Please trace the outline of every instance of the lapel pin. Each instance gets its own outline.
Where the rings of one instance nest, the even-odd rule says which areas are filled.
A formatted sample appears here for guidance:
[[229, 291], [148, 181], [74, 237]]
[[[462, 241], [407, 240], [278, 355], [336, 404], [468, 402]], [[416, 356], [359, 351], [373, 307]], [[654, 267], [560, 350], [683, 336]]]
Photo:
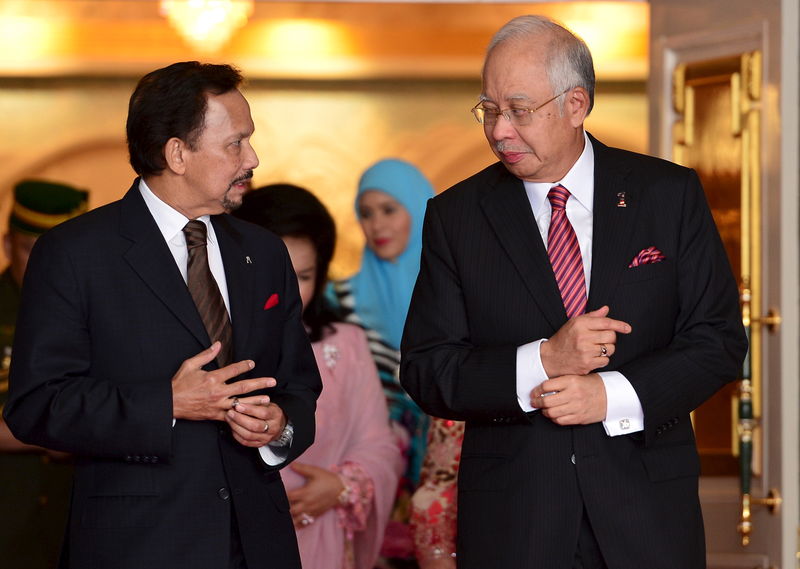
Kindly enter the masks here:
[[250, 257], [248, 256], [246, 256], [245, 259], [247, 264], [252, 264], [252, 261]]
[[626, 200], [626, 192], [621, 192], [617, 193], [617, 207], [622, 208], [623, 208], [627, 207]]

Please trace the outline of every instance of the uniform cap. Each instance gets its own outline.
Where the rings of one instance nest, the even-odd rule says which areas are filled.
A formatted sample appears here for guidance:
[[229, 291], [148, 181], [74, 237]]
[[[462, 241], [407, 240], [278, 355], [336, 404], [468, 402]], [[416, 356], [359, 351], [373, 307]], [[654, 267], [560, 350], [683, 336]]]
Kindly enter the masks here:
[[14, 201], [9, 221], [9, 227], [28, 234], [39, 235], [61, 223], [86, 211], [88, 207], [88, 192], [65, 184], [41, 180], [29, 180], [20, 181], [14, 188]]

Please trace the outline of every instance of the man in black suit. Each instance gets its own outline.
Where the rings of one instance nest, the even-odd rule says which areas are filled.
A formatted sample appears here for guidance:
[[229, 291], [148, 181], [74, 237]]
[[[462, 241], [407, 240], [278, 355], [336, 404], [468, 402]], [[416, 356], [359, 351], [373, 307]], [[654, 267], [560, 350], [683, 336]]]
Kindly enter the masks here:
[[25, 442], [75, 454], [76, 468], [67, 538], [61, 566], [80, 569], [271, 568], [299, 569], [300, 564], [289, 506], [278, 471], [305, 450], [313, 440], [315, 403], [322, 385], [302, 322], [295, 274], [284, 246], [276, 236], [224, 214], [238, 206], [258, 160], [249, 140], [255, 129], [246, 100], [238, 89], [242, 76], [231, 66], [184, 62], [151, 72], [140, 81], [130, 100], [127, 130], [131, 164], [139, 176], [122, 199], [54, 228], [38, 240], [29, 261], [14, 346], [6, 420], [16, 436]]
[[401, 382], [429, 414], [467, 421], [459, 474], [458, 563], [459, 569], [697, 569], [705, 566], [703, 526], [698, 496], [699, 462], [689, 413], [738, 374], [746, 349], [734, 279], [695, 172], [668, 162], [607, 147], [584, 132], [583, 123], [593, 104], [594, 74], [591, 56], [583, 41], [549, 19], [526, 15], [509, 22], [491, 39], [483, 71], [483, 93], [474, 113], [499, 161], [431, 200], [426, 214], [422, 263], [405, 329]]

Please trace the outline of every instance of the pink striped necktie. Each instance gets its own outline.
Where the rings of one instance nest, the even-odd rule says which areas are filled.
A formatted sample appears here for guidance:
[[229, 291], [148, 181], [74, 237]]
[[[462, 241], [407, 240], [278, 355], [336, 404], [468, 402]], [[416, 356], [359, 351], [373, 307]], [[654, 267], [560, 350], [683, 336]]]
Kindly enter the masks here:
[[585, 312], [587, 300], [584, 271], [580, 249], [576, 234], [566, 214], [566, 207], [567, 201], [571, 195], [569, 191], [560, 184], [551, 188], [547, 196], [551, 205], [552, 211], [548, 235], [548, 253], [568, 318], [572, 318]]

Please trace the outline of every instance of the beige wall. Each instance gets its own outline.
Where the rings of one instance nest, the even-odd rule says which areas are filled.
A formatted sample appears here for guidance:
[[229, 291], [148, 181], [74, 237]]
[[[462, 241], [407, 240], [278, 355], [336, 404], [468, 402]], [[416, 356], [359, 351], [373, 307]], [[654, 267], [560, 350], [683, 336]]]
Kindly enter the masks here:
[[[469, 112], [481, 88], [477, 80], [254, 81], [245, 89], [257, 127], [253, 141], [261, 162], [254, 179], [256, 184], [287, 181], [313, 189], [333, 212], [339, 226], [339, 243], [332, 270], [339, 277], [357, 270], [363, 239], [355, 223], [352, 200], [360, 172], [376, 160], [389, 156], [404, 158], [418, 165], [440, 191], [494, 161], [480, 128]], [[124, 133], [128, 97], [135, 84], [134, 78], [64, 78], [60, 79], [0, 79], [0, 115], [5, 120], [0, 145], [0, 228], [5, 227], [11, 186], [22, 177], [35, 176], [65, 181], [91, 190], [91, 208], [119, 198], [129, 186], [134, 174], [127, 162]], [[611, 144], [643, 152], [647, 143], [645, 83], [606, 83], [599, 85], [596, 107], [586, 126], [598, 137]]]

